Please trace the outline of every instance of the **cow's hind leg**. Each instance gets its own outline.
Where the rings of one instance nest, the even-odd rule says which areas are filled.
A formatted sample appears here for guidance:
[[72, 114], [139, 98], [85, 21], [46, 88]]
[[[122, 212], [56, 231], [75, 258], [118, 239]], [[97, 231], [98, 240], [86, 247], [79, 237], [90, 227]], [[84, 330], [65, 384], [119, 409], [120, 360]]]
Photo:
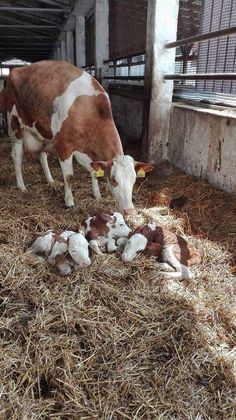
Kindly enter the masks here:
[[18, 140], [14, 139], [13, 141], [12, 139], [12, 156], [14, 164], [15, 171], [16, 177], [17, 187], [23, 191], [27, 190], [26, 189], [23, 179], [22, 170], [23, 150], [23, 140]]
[[71, 157], [62, 161], [60, 160], [61, 169], [62, 169], [65, 187], [65, 195], [64, 200], [65, 198], [65, 203], [66, 207], [72, 207], [74, 206], [74, 202], [71, 188], [71, 184], [73, 179], [74, 174], [73, 171], [73, 155], [71, 155]]
[[52, 184], [54, 183], [54, 181], [51, 174], [48, 164], [47, 154], [45, 152], [41, 152], [39, 156], [39, 160], [43, 170], [47, 183]]
[[163, 261], [167, 263], [177, 271], [173, 273], [165, 273], [164, 276], [170, 278], [188, 279], [191, 278], [192, 274], [187, 266], [184, 265], [179, 262], [175, 256], [173, 250], [173, 246], [169, 246], [165, 248], [164, 248], [162, 252], [162, 255]]

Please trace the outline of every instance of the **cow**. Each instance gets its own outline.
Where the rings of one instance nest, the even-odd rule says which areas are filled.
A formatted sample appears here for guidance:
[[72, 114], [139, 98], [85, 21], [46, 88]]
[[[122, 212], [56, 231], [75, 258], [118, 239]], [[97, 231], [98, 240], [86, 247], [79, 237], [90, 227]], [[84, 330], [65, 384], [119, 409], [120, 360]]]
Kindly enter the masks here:
[[55, 232], [51, 230], [34, 238], [29, 249], [29, 251], [47, 258], [48, 263], [57, 268], [62, 275], [66, 275], [71, 274], [72, 266], [75, 270], [79, 267], [86, 267], [92, 264], [89, 255], [88, 243], [85, 237], [83, 231], [77, 232], [71, 231]]
[[65, 207], [74, 207], [74, 201], [71, 187], [73, 176], [73, 157], [77, 160], [82, 166], [90, 172], [94, 198], [100, 198], [100, 192], [96, 173], [107, 177], [111, 191], [117, 202], [119, 210], [124, 215], [132, 214], [134, 210], [132, 199], [132, 194], [137, 172], [141, 170], [142, 176], [154, 169], [151, 165], [141, 162], [136, 162], [130, 155], [124, 155], [121, 141], [113, 119], [109, 97], [104, 89], [91, 75], [67, 62], [45, 60], [26, 66], [13, 69], [7, 79], [6, 85], [1, 94], [1, 99], [7, 119], [8, 131], [12, 141], [12, 154], [16, 175], [17, 187], [23, 191], [26, 189], [22, 174], [22, 164], [23, 152], [33, 157], [38, 157], [43, 169], [47, 182], [52, 185], [53, 181], [47, 161], [47, 153], [52, 152], [58, 156], [63, 175], [65, 188]]
[[124, 238], [128, 236], [131, 231], [131, 229], [127, 226], [121, 213], [115, 212], [109, 213], [100, 213], [88, 218], [83, 222], [83, 226], [85, 230], [85, 236], [89, 243], [90, 248], [97, 254], [103, 254], [98, 246], [107, 246], [107, 252], [115, 252], [118, 248], [116, 244], [116, 240]]
[[[119, 244], [123, 244], [124, 248], [122, 255], [123, 262], [127, 262], [130, 261], [136, 257], [138, 251], [142, 251], [145, 255], [154, 256], [161, 262], [160, 265], [161, 270], [166, 271], [166, 273], [162, 273], [163, 276], [169, 278], [169, 277], [174, 278], [184, 279], [192, 277], [192, 274], [189, 268], [192, 265], [201, 263], [201, 257], [193, 245], [189, 243], [182, 237], [172, 232], [165, 228], [162, 228], [153, 224], [149, 224], [139, 227], [134, 230], [124, 244], [124, 240]], [[172, 268], [176, 272], [169, 272]]]

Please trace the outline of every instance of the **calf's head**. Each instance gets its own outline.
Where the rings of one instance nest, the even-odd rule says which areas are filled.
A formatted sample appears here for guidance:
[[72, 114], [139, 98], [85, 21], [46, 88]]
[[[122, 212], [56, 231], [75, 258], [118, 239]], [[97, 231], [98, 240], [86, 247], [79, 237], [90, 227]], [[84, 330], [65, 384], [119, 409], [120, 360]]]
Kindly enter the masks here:
[[89, 252], [88, 243], [83, 234], [81, 233], [74, 233], [76, 234], [71, 235], [68, 240], [68, 251], [73, 260], [75, 261], [77, 265], [81, 267], [83, 266], [87, 266], [91, 265], [91, 261], [89, 257]]
[[111, 191], [117, 202], [119, 211], [124, 215], [128, 215], [132, 214], [134, 210], [134, 206], [132, 202], [132, 197], [133, 187], [137, 176], [136, 171], [142, 169], [144, 173], [152, 171], [153, 166], [145, 163], [140, 162], [136, 162], [131, 156], [127, 155], [120, 155], [109, 161], [97, 161], [91, 162], [91, 167], [97, 171], [100, 167], [104, 170], [109, 182], [110, 187]]
[[144, 235], [140, 234], [133, 234], [129, 239], [126, 245], [122, 254], [122, 258], [123, 262], [128, 262], [132, 260], [136, 257], [138, 251], [142, 251], [146, 248], [147, 242], [148, 242], [146, 237]]
[[110, 215], [106, 215], [110, 218], [107, 219], [107, 225], [109, 229], [109, 236], [113, 238], [116, 238], [127, 237], [131, 231], [131, 230], [125, 222], [123, 217], [121, 213], [115, 212]]

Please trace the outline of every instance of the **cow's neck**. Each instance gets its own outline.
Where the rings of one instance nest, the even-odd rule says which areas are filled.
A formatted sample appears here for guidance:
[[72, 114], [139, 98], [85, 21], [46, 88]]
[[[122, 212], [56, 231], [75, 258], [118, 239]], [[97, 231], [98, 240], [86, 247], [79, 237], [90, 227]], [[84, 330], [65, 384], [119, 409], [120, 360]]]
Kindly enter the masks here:
[[124, 155], [122, 144], [117, 130], [113, 122], [112, 124], [108, 124], [104, 129], [100, 135], [96, 143], [98, 143], [97, 144], [93, 151], [97, 154], [93, 157], [97, 160], [109, 161], [118, 155]]

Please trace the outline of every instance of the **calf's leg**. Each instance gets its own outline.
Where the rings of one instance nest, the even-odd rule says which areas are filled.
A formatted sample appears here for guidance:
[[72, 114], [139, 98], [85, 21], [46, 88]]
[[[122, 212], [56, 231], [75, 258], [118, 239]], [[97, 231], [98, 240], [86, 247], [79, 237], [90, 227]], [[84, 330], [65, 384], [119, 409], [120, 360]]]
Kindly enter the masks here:
[[173, 250], [173, 246], [169, 246], [165, 248], [164, 248], [162, 252], [162, 255], [163, 261], [167, 263], [177, 271], [173, 273], [165, 273], [164, 276], [168, 278], [174, 278], [187, 279], [191, 278], [192, 275], [188, 267], [180, 263], [175, 256]]

